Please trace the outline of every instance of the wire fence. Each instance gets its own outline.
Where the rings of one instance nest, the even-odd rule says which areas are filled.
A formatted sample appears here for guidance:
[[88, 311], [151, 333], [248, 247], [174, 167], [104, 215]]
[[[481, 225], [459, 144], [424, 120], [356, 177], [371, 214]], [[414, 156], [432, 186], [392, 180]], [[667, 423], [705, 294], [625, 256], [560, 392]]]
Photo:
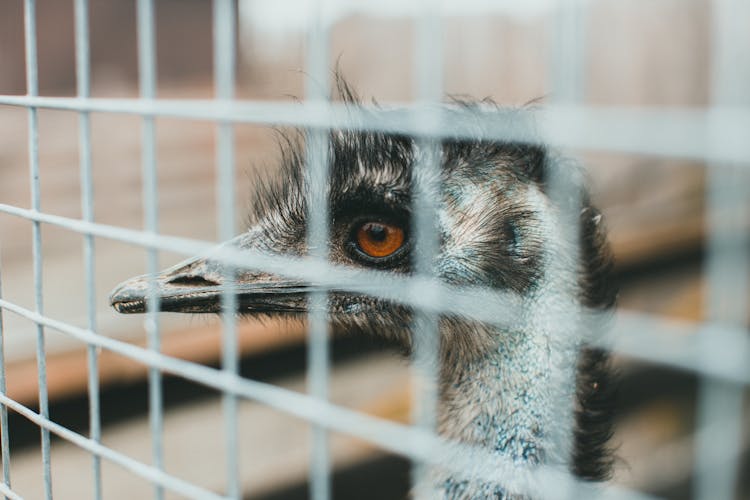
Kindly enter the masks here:
[[[331, 498], [329, 431], [346, 433], [413, 460], [413, 482], [417, 498], [429, 498], [431, 492], [421, 489], [434, 464], [464, 477], [496, 481], [508, 492], [550, 498], [570, 497], [647, 498], [645, 494], [610, 485], [591, 485], [554, 466], [523, 467], [506, 458], [443, 439], [435, 434], [438, 316], [446, 312], [503, 327], [523, 300], [515, 294], [492, 289], [451, 287], [432, 275], [431, 263], [439, 245], [432, 228], [437, 187], [426, 181], [438, 166], [440, 137], [477, 137], [478, 131], [495, 140], [539, 141], [563, 148], [634, 153], [701, 160], [708, 164], [707, 207], [706, 321], [695, 325], [635, 312], [619, 313], [608, 337], [586, 340], [627, 356], [693, 371], [702, 377], [696, 430], [695, 498], [732, 499], [738, 476], [743, 413], [741, 401], [750, 381], [750, 340], [747, 329], [750, 265], [750, 214], [740, 208], [750, 200], [750, 60], [739, 51], [735, 42], [747, 28], [738, 12], [748, 13], [743, 0], [713, 1], [711, 105], [703, 109], [633, 109], [595, 108], [583, 103], [582, 75], [586, 68], [584, 20], [590, 2], [560, 2], [551, 83], [557, 100], [539, 109], [509, 112], [489, 108], [483, 113], [452, 111], [449, 119], [438, 105], [443, 95], [440, 9], [428, 1], [415, 19], [416, 102], [388, 112], [368, 105], [356, 110], [332, 101], [321, 85], [310, 85], [301, 104], [235, 100], [236, 6], [232, 0], [213, 0], [215, 100], [163, 100], [158, 97], [154, 0], [137, 0], [139, 99], [92, 98], [90, 88], [89, 1], [75, 0], [77, 97], [68, 98], [39, 96], [36, 51], [35, 0], [24, 0], [27, 96], [0, 96], [0, 105], [24, 108], [28, 113], [30, 209], [0, 203], [0, 213], [28, 220], [33, 229], [35, 308], [26, 308], [0, 297], [0, 334], [4, 333], [1, 314], [14, 313], [35, 323], [39, 390], [38, 413], [7, 396], [4, 355], [0, 350], [0, 388], [3, 477], [0, 492], [8, 498], [22, 498], [11, 487], [8, 410], [19, 413], [41, 428], [44, 496], [52, 499], [50, 433], [57, 435], [92, 454], [95, 498], [102, 498], [101, 459], [111, 461], [152, 482], [156, 499], [170, 491], [189, 498], [241, 498], [237, 403], [248, 398], [314, 424], [310, 475], [312, 499]], [[411, 425], [403, 425], [352, 411], [328, 402], [329, 368], [326, 292], [312, 295], [308, 347], [308, 394], [301, 394], [240, 376], [233, 282], [238, 270], [252, 269], [320, 284], [324, 289], [364, 293], [408, 305], [421, 312], [414, 318], [416, 402]], [[155, 119], [163, 116], [216, 122], [217, 225], [221, 241], [232, 240], [236, 221], [234, 191], [234, 124], [292, 125], [312, 130], [305, 157], [309, 179], [309, 257], [283, 257], [160, 234]], [[422, 250], [413, 277], [399, 277], [337, 266], [327, 261], [328, 210], [324, 187], [328, 178], [328, 130], [340, 128], [396, 132], [419, 136], [425, 159], [415, 173], [416, 243]], [[142, 247], [148, 253], [148, 273], [157, 275], [161, 250], [190, 255], [209, 253], [222, 264], [229, 283], [222, 291], [223, 323], [221, 367], [216, 369], [160, 354], [159, 297], [153, 292], [148, 305], [148, 346], [140, 347], [109, 337], [97, 327], [94, 246], [99, 237]], [[227, 464], [226, 488], [221, 492], [210, 491], [165, 472], [162, 437], [164, 431], [163, 372], [181, 377], [222, 392]], [[142, 117], [143, 231], [94, 222], [90, 116], [93, 112], [129, 114]], [[150, 465], [102, 445], [98, 370], [99, 349], [109, 350], [149, 367], [149, 411], [152, 445]], [[69, 218], [40, 210], [37, 110], [54, 109], [78, 113], [82, 218]], [[85, 329], [45, 315], [42, 293], [42, 225], [54, 226], [83, 235], [88, 321]], [[45, 332], [49, 329], [71, 337], [87, 347], [90, 432], [85, 437], [50, 420], [46, 373]], [[311, 3], [306, 72], [314, 83], [328, 80], [330, 31], [323, 1]], [[593, 313], [582, 321], [600, 321]]]

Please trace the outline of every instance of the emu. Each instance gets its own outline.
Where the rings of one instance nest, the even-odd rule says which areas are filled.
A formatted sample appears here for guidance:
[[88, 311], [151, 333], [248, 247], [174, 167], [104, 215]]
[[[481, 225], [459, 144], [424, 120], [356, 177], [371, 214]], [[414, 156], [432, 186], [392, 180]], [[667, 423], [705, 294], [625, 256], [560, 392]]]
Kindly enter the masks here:
[[[560, 313], [582, 317], [588, 312], [606, 312], [614, 307], [616, 292], [612, 284], [612, 258], [600, 212], [591, 205], [579, 167], [540, 144], [458, 137], [442, 138], [439, 147], [440, 178], [435, 230], [441, 243], [433, 264], [436, 277], [450, 285], [487, 288], [514, 292], [524, 304], [504, 328], [445, 314], [439, 321], [440, 347], [438, 431], [444, 437], [481, 447], [523, 465], [541, 464], [565, 467], [584, 480], [606, 480], [611, 471], [612, 384], [607, 354], [588, 346], [587, 341], [600, 334], [601, 325], [579, 321], [576, 328], [561, 328], [552, 317]], [[414, 169], [422, 154], [420, 143], [408, 135], [347, 129], [330, 131], [329, 145], [330, 177], [327, 195], [330, 217], [329, 259], [336, 264], [404, 275], [413, 274], [412, 208]], [[281, 149], [281, 174], [275, 181], [259, 184], [247, 231], [231, 244], [272, 254], [302, 256], [306, 254], [307, 185], [304, 170], [305, 135], [283, 139]], [[329, 316], [333, 328], [393, 339], [408, 353], [412, 345], [410, 308], [374, 297], [334, 290], [329, 292]], [[208, 257], [197, 257], [156, 276], [161, 311], [193, 313], [221, 311], [222, 265]], [[249, 270], [240, 270], [235, 282], [239, 315], [303, 318], [307, 310], [306, 294], [316, 285]], [[518, 498], [495, 483], [461, 478], [438, 470], [430, 476], [436, 499]], [[148, 301], [149, 277], [141, 276], [123, 282], [111, 293], [110, 302], [119, 313], [144, 313]], [[488, 102], [455, 101], [443, 109], [446, 114], [479, 116]], [[359, 98], [341, 81], [339, 91], [349, 106], [359, 106]], [[551, 180], [577, 196], [555, 196], [550, 189]], [[577, 236], [565, 231], [571, 209], [578, 229]]]

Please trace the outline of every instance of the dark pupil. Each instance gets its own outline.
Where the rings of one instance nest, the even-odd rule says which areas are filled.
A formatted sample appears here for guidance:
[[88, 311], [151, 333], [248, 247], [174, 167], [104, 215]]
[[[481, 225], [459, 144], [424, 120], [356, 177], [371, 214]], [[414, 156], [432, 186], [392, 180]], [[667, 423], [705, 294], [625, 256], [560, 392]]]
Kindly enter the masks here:
[[371, 239], [378, 242], [382, 242], [386, 240], [387, 236], [387, 230], [385, 226], [378, 224], [369, 224], [366, 230], [368, 234]]

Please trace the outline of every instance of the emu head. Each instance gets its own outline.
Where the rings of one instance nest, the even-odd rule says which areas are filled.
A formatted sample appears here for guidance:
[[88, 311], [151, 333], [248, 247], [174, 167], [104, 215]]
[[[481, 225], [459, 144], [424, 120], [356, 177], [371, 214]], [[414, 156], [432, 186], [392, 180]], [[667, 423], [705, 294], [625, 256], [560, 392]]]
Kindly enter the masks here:
[[[585, 336], [593, 331], [590, 323], [578, 324], [581, 311], [610, 309], [616, 297], [610, 278], [612, 262], [599, 212], [591, 206], [578, 168], [538, 145], [460, 137], [443, 138], [438, 147], [439, 179], [429, 179], [437, 188], [434, 229], [439, 245], [431, 264], [437, 279], [457, 287], [480, 287], [509, 292], [520, 301], [501, 327], [451, 315], [440, 316], [441, 378], [440, 433], [531, 461], [570, 462], [571, 471], [588, 479], [606, 479], [612, 465], [607, 446], [612, 424], [611, 386], [607, 381], [607, 355], [585, 348]], [[333, 130], [328, 137], [330, 177], [323, 194], [328, 203], [329, 222], [328, 255], [331, 263], [361, 271], [362, 281], [372, 279], [372, 270], [396, 276], [413, 274], [415, 257], [420, 251], [414, 240], [412, 203], [426, 153], [422, 142], [405, 135], [354, 130]], [[229, 288], [236, 297], [237, 312], [242, 315], [303, 318], [309, 307], [308, 294], [325, 289], [328, 294], [328, 312], [333, 328], [370, 333], [394, 340], [407, 351], [412, 347], [411, 308], [389, 300], [237, 266]], [[274, 181], [257, 186], [247, 231], [226, 244], [267, 254], [300, 257], [307, 255], [308, 188], [304, 163], [306, 136], [283, 139], [280, 174]], [[111, 295], [112, 306], [121, 313], [145, 312], [151, 290], [158, 292], [160, 310], [189, 313], [222, 311], [222, 295], [228, 288], [226, 267], [216, 258], [206, 254], [164, 271], [154, 278], [136, 277], [121, 284]], [[480, 107], [468, 102], [442, 110], [449, 119], [478, 128]], [[575, 413], [576, 425], [572, 430], [560, 424], [560, 415], [567, 408]], [[502, 491], [479, 483], [472, 498], [486, 497], [486, 491]], [[435, 483], [446, 490], [458, 485], [446, 476]], [[353, 95], [344, 87], [344, 97]]]
[[[540, 145], [453, 138], [441, 140], [436, 226], [440, 246], [433, 263], [437, 277], [450, 285], [505, 289], [525, 297], [535, 297], [545, 282], [546, 257], [567, 247], [555, 234], [560, 218], [557, 204], [545, 193], [547, 174], [560, 163]], [[346, 130], [331, 131], [329, 141], [330, 180], [327, 195], [330, 216], [329, 257], [334, 264], [405, 275], [412, 273], [416, 251], [412, 228], [413, 170], [424, 153], [415, 139], [399, 134]], [[252, 200], [253, 211], [247, 231], [230, 244], [276, 255], [306, 256], [307, 185], [304, 170], [304, 138], [284, 138], [280, 174], [275, 181], [261, 184]], [[220, 263], [208, 256], [191, 260], [160, 273], [156, 278], [161, 310], [177, 312], [220, 312], [225, 274]], [[332, 324], [343, 329], [372, 332], [395, 339], [407, 349], [411, 346], [409, 309], [384, 299], [329, 289], [329, 312]], [[234, 285], [238, 313], [246, 315], [301, 317], [307, 310], [307, 295], [319, 286], [251, 270], [239, 270]], [[580, 263], [569, 262], [566, 282], [575, 281], [574, 292], [585, 305], [607, 308], [612, 302], [612, 294], [600, 293], [599, 286], [609, 269], [609, 257], [597, 213], [582, 195]], [[491, 340], [487, 332], [473, 324], [446, 317], [441, 323], [444, 343], [455, 353], [476, 353]], [[144, 275], [122, 283], [111, 295], [111, 305], [121, 313], [145, 312], [150, 281]], [[459, 106], [461, 112], [479, 112], [477, 106]], [[576, 170], [569, 183], [580, 193]]]

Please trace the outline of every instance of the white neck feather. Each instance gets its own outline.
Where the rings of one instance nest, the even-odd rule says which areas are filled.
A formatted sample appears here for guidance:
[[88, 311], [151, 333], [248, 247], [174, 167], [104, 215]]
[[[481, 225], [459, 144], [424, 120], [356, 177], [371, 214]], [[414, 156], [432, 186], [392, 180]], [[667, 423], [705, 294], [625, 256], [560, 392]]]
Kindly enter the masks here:
[[[454, 370], [445, 371], [442, 390], [438, 432], [446, 438], [478, 446], [511, 460], [520, 466], [541, 464], [568, 468], [572, 456], [577, 365], [582, 340], [585, 334], [581, 329], [581, 306], [577, 296], [577, 278], [574, 252], [564, 251], [570, 248], [552, 217], [542, 221], [549, 245], [545, 250], [545, 269], [543, 281], [525, 301], [526, 305], [507, 331], [494, 330], [494, 346], [486, 351], [486, 355]], [[457, 476], [438, 472], [432, 477], [439, 497], [453, 500], [480, 498], [507, 498], [501, 485], [463, 480]], [[539, 193], [536, 202], [546, 204], [536, 212], [548, 215], [552, 212], [546, 198]]]

